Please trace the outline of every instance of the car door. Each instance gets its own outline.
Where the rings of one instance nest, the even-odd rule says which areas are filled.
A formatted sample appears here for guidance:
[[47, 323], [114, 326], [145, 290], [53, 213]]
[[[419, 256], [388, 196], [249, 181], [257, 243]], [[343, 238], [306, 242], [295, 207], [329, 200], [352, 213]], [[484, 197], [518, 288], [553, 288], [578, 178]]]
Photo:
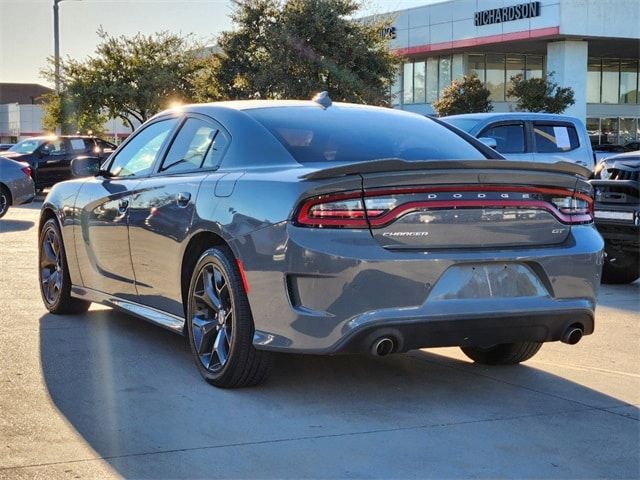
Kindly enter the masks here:
[[181, 294], [181, 268], [185, 242], [188, 238], [195, 210], [195, 202], [200, 184], [205, 176], [218, 167], [220, 157], [229, 139], [228, 133], [218, 124], [207, 117], [189, 114], [182, 119], [180, 127], [163, 158], [159, 161], [154, 174], [143, 181], [131, 198], [129, 228], [129, 236], [133, 266], [140, 303], [182, 317], [184, 313]]
[[41, 146], [37, 152], [38, 159], [35, 174], [36, 184], [38, 188], [42, 188], [54, 185], [62, 178], [62, 170], [69, 170], [69, 162], [68, 157], [70, 145], [66, 138], [55, 138], [48, 141]]
[[110, 158], [104, 175], [91, 178], [82, 186], [76, 201], [76, 214], [80, 219], [75, 235], [77, 255], [83, 282], [85, 287], [133, 301], [137, 300], [137, 293], [129, 245], [128, 225], [130, 200], [132, 195], [145, 177], [151, 173], [156, 160], [166, 145], [178, 123], [177, 118], [164, 118], [147, 125], [130, 137], [124, 145]]
[[491, 123], [484, 127], [476, 137], [487, 137], [495, 139], [496, 143], [496, 150], [508, 159], [512, 160], [531, 161], [532, 157], [531, 151], [528, 147], [528, 139], [526, 125], [524, 121], [502, 121]]

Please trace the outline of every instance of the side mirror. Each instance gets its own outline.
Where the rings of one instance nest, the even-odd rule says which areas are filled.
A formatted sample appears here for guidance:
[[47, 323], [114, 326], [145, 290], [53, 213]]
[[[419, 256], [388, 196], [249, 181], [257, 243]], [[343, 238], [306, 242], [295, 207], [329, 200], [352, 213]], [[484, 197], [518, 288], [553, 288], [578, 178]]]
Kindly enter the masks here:
[[101, 159], [94, 157], [81, 156], [74, 158], [71, 162], [71, 172], [74, 177], [81, 177], [96, 176], [100, 171]]
[[497, 146], [497, 143], [495, 139], [491, 137], [481, 137], [477, 139], [487, 146], [495, 150]]

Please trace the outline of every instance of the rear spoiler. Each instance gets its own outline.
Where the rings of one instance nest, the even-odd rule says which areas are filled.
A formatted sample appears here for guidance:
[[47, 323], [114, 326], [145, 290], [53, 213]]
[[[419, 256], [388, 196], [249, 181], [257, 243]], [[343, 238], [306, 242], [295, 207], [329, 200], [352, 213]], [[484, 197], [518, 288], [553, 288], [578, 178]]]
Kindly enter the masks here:
[[577, 176], [587, 180], [591, 174], [590, 170], [579, 165], [569, 162], [545, 163], [527, 162], [497, 159], [475, 160], [465, 160], [409, 161], [397, 158], [389, 158], [362, 162], [351, 163], [317, 170], [304, 174], [300, 178], [307, 180], [317, 180], [359, 174], [389, 172], [419, 170], [487, 169], [494, 170], [524, 170], [541, 172], [562, 173]]

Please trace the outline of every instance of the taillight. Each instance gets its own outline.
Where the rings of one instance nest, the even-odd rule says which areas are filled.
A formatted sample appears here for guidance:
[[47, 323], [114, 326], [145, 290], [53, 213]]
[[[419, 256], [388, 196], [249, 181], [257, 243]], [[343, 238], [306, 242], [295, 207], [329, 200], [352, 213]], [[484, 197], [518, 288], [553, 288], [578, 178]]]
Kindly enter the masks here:
[[304, 201], [298, 210], [295, 223], [302, 226], [325, 228], [381, 228], [393, 222], [402, 216], [415, 211], [425, 210], [479, 208], [506, 208], [539, 209], [548, 211], [560, 221], [567, 224], [589, 223], [593, 221], [593, 199], [584, 193], [575, 193], [570, 190], [551, 188], [496, 186], [466, 186], [447, 186], [370, 190], [364, 193], [351, 193], [329, 194], [311, 198]]
[[25, 168], [21, 168], [21, 169], [26, 176], [31, 177], [32, 175], [32, 171], [31, 167], [23, 167]]

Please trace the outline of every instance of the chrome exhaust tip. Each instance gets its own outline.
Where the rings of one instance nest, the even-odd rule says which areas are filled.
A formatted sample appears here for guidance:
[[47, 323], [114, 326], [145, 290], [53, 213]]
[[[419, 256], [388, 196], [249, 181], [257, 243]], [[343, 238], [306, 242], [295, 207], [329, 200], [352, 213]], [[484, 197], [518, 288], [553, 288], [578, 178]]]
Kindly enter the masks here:
[[574, 345], [578, 343], [581, 339], [583, 335], [583, 331], [582, 328], [576, 327], [571, 327], [563, 334], [561, 341], [567, 344]]
[[386, 337], [382, 337], [373, 343], [371, 350], [371, 353], [376, 356], [385, 356], [393, 352], [395, 347], [395, 343], [392, 338]]

